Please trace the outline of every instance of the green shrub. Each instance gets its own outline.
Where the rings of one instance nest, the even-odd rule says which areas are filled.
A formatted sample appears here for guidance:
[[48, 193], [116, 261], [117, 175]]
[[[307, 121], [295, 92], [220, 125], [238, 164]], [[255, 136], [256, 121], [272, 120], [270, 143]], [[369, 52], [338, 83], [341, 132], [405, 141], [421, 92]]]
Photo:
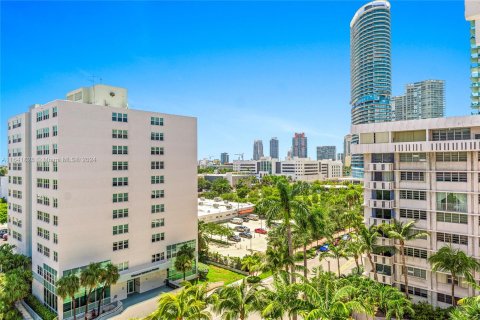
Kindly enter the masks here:
[[56, 314], [54, 313], [48, 308], [41, 303], [37, 298], [30, 294], [29, 296], [28, 296], [24, 299], [27, 304], [44, 320], [53, 320], [56, 318]]
[[254, 284], [255, 283], [259, 283], [261, 279], [259, 278], [261, 277], [255, 276], [248, 276], [246, 279], [248, 283]]
[[202, 265], [198, 267], [198, 274], [200, 279], [202, 280], [206, 280], [209, 270], [208, 266], [204, 265]]

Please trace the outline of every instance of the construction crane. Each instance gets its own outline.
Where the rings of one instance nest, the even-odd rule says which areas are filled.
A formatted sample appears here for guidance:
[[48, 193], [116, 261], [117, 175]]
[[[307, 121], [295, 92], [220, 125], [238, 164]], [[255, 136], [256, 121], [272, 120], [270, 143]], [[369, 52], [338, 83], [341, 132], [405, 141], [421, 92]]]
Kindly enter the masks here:
[[238, 159], [236, 160], [242, 160], [243, 162], [244, 158], [244, 153], [238, 153], [240, 154], [235, 154], [233, 155], [238, 156]]

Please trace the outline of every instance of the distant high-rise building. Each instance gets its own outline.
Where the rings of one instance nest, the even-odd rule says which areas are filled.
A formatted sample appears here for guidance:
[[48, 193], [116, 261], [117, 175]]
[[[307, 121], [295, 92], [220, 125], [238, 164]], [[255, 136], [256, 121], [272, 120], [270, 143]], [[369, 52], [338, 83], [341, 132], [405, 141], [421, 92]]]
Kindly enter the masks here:
[[466, 20], [470, 21], [470, 67], [471, 75], [470, 73], [471, 83], [471, 102], [472, 114], [480, 114], [480, 1], [466, 0], [465, 3], [465, 14]]
[[279, 159], [279, 140], [275, 137], [273, 137], [270, 141], [270, 157], [273, 159]]
[[325, 160], [329, 159], [335, 161], [336, 159], [336, 146], [318, 146], [317, 149], [317, 160]]
[[292, 157], [305, 158], [307, 158], [307, 138], [304, 133], [295, 133], [295, 134], [292, 140]]
[[[351, 121], [352, 125], [371, 123], [390, 121], [392, 117], [390, 100], [391, 92], [391, 38], [390, 15], [390, 2], [382, 0], [378, 0], [367, 3], [356, 12], [350, 24], [350, 46], [351, 68]], [[363, 166], [363, 155], [352, 155], [352, 176], [356, 178], [363, 178], [364, 171]], [[354, 135], [351, 143], [358, 143], [358, 136]]]
[[405, 95], [397, 96], [392, 98], [392, 103], [394, 110], [394, 116], [396, 121], [406, 120], [423, 119], [443, 117], [445, 109], [445, 81], [441, 80], [426, 80], [421, 82], [411, 83], [406, 85]]
[[335, 160], [340, 161], [342, 161], [343, 164], [344, 160], [344, 154], [342, 153], [337, 153], [337, 159]]
[[221, 153], [221, 164], [229, 163], [229, 154], [225, 152], [223, 153]]
[[349, 167], [351, 166], [351, 156], [352, 158], [351, 149], [352, 134], [348, 134], [344, 136], [343, 151], [343, 162], [344, 166]]
[[263, 148], [263, 141], [261, 140], [256, 140], [254, 141], [253, 152], [253, 160], [258, 160], [263, 157], [264, 157]]

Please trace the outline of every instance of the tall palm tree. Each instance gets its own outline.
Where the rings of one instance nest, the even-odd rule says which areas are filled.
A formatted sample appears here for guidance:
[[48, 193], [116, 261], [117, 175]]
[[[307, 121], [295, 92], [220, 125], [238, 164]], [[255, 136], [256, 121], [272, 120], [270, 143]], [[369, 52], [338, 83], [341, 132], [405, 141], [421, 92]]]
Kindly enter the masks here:
[[[304, 213], [308, 211], [308, 206], [296, 197], [303, 195], [306, 187], [305, 183], [297, 183], [290, 185], [282, 181], [279, 181], [276, 186], [277, 187], [278, 197], [272, 197], [262, 200], [260, 204], [260, 208], [265, 208], [265, 212], [268, 224], [270, 225], [273, 220], [281, 219], [286, 227], [288, 251], [289, 257], [293, 257], [293, 253], [292, 232], [291, 223], [294, 219], [295, 215]], [[292, 282], [295, 282], [295, 267], [291, 266], [291, 274]]]
[[432, 267], [433, 272], [441, 271], [450, 273], [451, 279], [451, 288], [452, 302], [454, 307], [456, 306], [455, 293], [455, 282], [457, 282], [459, 276], [463, 276], [468, 279], [473, 279], [472, 272], [480, 270], [480, 263], [476, 261], [473, 257], [470, 257], [461, 250], [452, 248], [451, 246], [444, 246], [428, 258], [428, 260]]
[[208, 229], [208, 225], [203, 221], [199, 221], [198, 224], [198, 248], [199, 252], [206, 253], [208, 252], [208, 246], [210, 239], [207, 229]]
[[81, 286], [85, 288], [86, 298], [86, 303], [84, 316], [85, 320], [87, 320], [88, 308], [90, 300], [91, 295], [98, 285], [99, 281], [99, 277], [101, 268], [101, 263], [90, 263], [86, 268], [81, 271], [80, 278], [80, 282]]
[[254, 274], [260, 267], [261, 262], [259, 257], [254, 255], [246, 255], [241, 261], [241, 269], [248, 272], [250, 276]]
[[288, 253], [286, 249], [279, 248], [279, 249], [275, 248], [271, 246], [268, 246], [262, 263], [260, 268], [264, 271], [271, 271], [274, 275], [281, 271], [284, 267], [288, 272], [288, 267], [294, 264], [293, 258], [288, 257]]
[[478, 296], [473, 298], [461, 299], [459, 302], [459, 307], [455, 308], [450, 314], [450, 320], [463, 320], [480, 319], [480, 300]]
[[77, 275], [72, 273], [61, 278], [56, 282], [57, 293], [62, 299], [66, 299], [68, 297], [72, 298], [72, 302], [73, 314], [74, 320], [76, 320], [76, 305], [75, 294], [79, 291], [80, 287], [80, 281]]
[[398, 220], [394, 220], [392, 224], [385, 225], [387, 224], [382, 225], [382, 229], [383, 229], [387, 232], [387, 236], [392, 239], [396, 242], [398, 241], [399, 249], [401, 257], [402, 263], [402, 271], [404, 276], [405, 288], [406, 288], [405, 293], [407, 298], [409, 297], [408, 288], [408, 275], [406, 262], [404, 249], [405, 247], [405, 242], [421, 238], [427, 236], [429, 232], [420, 231], [420, 232], [414, 229], [415, 225], [415, 221], [413, 220], [405, 223]]
[[298, 308], [299, 302], [299, 287], [290, 283], [288, 272], [284, 271], [281, 271], [273, 275], [274, 280], [271, 290], [266, 290], [265, 295], [265, 300], [261, 312], [262, 318], [269, 319], [282, 319], [285, 314], [290, 318]]
[[348, 257], [345, 250], [343, 241], [342, 243], [341, 241], [340, 243], [336, 245], [332, 245], [329, 247], [329, 251], [325, 252], [322, 252], [319, 258], [321, 260], [326, 257], [328, 257], [335, 258], [337, 262], [337, 269], [338, 277], [340, 277], [341, 276], [340, 271], [340, 258], [344, 258], [348, 259]]
[[193, 260], [191, 259], [186, 255], [177, 255], [176, 259], [175, 257], [174, 265], [175, 269], [183, 273], [183, 279], [185, 282], [186, 278], [186, 272], [191, 269], [192, 269], [193, 265]]
[[378, 247], [376, 243], [379, 235], [377, 231], [377, 227], [372, 225], [368, 228], [364, 226], [360, 226], [359, 238], [361, 246], [360, 251], [366, 254], [372, 269], [374, 273], [374, 279], [378, 282], [378, 277], [375, 265], [373, 261], [372, 254], [376, 252]]
[[351, 239], [346, 244], [346, 246], [345, 250], [346, 254], [354, 258], [354, 259], [356, 266], [357, 273], [360, 274], [361, 272], [360, 266], [361, 262], [362, 250], [362, 245], [357, 235], [353, 235]]
[[248, 319], [248, 316], [253, 312], [259, 310], [263, 300], [261, 299], [263, 287], [257, 284], [249, 286], [244, 278], [241, 283], [222, 287], [217, 290], [212, 299], [214, 300], [213, 307], [214, 312], [222, 315], [222, 319], [227, 320], [231, 320], [238, 319], [243, 320]]
[[206, 309], [208, 305], [209, 299], [207, 296], [207, 283], [199, 285], [193, 285], [187, 281], [180, 292], [176, 294], [168, 293], [160, 295], [158, 307], [159, 308], [145, 319], [150, 320], [204, 320], [212, 318], [210, 313]]
[[102, 286], [102, 291], [99, 299], [97, 311], [97, 315], [100, 315], [100, 310], [103, 297], [104, 299], [106, 289], [107, 287], [111, 287], [112, 285], [116, 284], [120, 277], [119, 271], [117, 267], [111, 263], [108, 263], [107, 265], [103, 267], [100, 271], [99, 278], [99, 282]]

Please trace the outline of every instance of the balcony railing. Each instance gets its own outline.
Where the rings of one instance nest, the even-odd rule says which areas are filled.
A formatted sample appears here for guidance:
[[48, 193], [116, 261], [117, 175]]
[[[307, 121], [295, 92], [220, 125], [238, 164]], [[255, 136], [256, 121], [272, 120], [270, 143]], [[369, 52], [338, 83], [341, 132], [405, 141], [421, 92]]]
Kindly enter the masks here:
[[394, 164], [392, 163], [369, 163], [368, 166], [368, 170], [371, 171], [382, 171], [380, 172], [389, 171], [393, 171], [394, 169]]
[[395, 200], [380, 200], [370, 199], [368, 203], [369, 207], [373, 208], [388, 209], [393, 209], [395, 206]]
[[395, 183], [392, 181], [384, 182], [386, 181], [369, 181], [368, 183], [368, 187], [369, 189], [384, 190], [394, 190], [395, 186]]

